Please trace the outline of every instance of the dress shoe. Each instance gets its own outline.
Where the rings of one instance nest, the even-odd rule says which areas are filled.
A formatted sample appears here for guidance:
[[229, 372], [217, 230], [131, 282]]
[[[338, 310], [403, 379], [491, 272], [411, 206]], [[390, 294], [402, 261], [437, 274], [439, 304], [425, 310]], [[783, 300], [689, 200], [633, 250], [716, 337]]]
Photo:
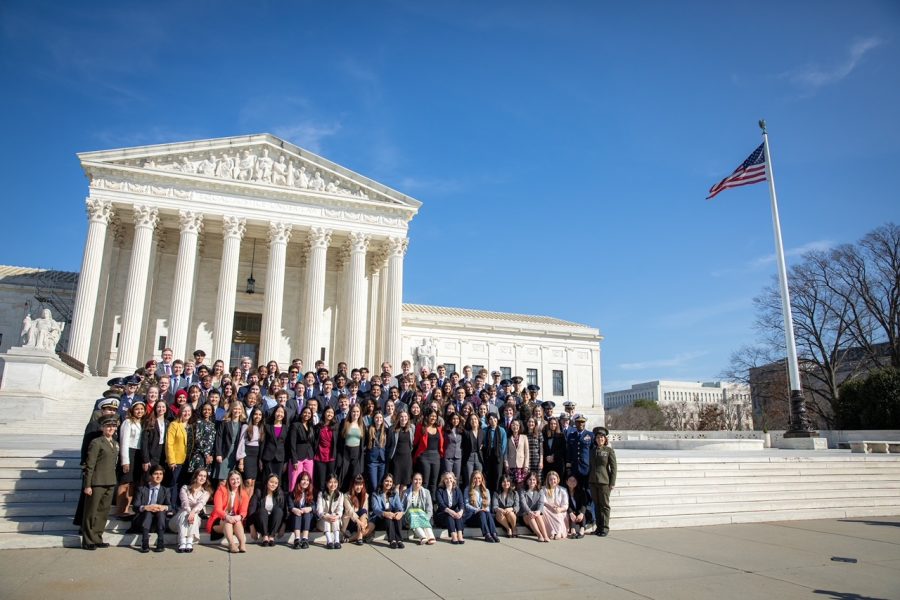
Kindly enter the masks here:
[[601, 537], [605, 537], [608, 536], [608, 531], [601, 531], [598, 535]]
[[97, 543], [96, 546], [97, 548], [102, 549], [108, 548], [110, 547], [110, 543], [104, 542], [99, 542], [101, 543]]
[[165, 551], [165, 546], [163, 545], [158, 545], [154, 547], [153, 551], [157, 553], [159, 553]]
[[148, 546], [141, 546], [139, 552], [144, 554], [149, 553], [150, 550]]
[[96, 550], [96, 544], [82, 543], [81, 547], [85, 550], [89, 550], [92, 551]]

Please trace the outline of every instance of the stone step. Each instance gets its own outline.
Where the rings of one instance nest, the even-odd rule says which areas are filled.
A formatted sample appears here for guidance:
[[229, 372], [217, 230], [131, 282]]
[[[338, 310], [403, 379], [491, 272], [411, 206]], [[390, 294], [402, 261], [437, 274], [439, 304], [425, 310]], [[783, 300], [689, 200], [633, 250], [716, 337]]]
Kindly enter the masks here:
[[890, 468], [879, 467], [870, 469], [862, 465], [849, 464], [827, 469], [809, 469], [804, 466], [792, 465], [784, 465], [778, 468], [760, 469], [716, 469], [712, 470], [700, 469], [657, 470], [619, 471], [619, 477], [623, 479], [635, 480], [640, 479], [663, 479], [707, 477], [743, 477], [747, 478], [766, 477], [814, 477], [818, 478], [824, 476], [870, 474], [877, 475], [882, 474], [900, 476], [900, 463]]
[[693, 504], [706, 506], [726, 502], [744, 502], [749, 503], [770, 500], [776, 496], [780, 500], [795, 500], [799, 502], [816, 499], [835, 498], [895, 498], [900, 496], [897, 489], [843, 489], [821, 488], [823, 489], [801, 491], [789, 490], [781, 491], [774, 495], [771, 491], [751, 492], [740, 490], [729, 492], [694, 494], [684, 494], [672, 489], [669, 495], [618, 497], [611, 501], [616, 507], [633, 506], [648, 506]]
[[54, 502], [77, 502], [80, 492], [76, 490], [67, 491], [59, 490], [31, 491], [18, 491], [0, 491], [0, 505], [7, 504], [19, 504], [21, 503], [28, 504]]
[[900, 476], [893, 473], [872, 473], [865, 472], [851, 475], [812, 475], [800, 477], [752, 476], [732, 477], [712, 477], [634, 479], [617, 479], [617, 487], [634, 487], [669, 486], [697, 486], [766, 483], [776, 483], [788, 481], [802, 481], [825, 482], [845, 481], [850, 477], [858, 481], [900, 481]]
[[44, 469], [40, 468], [30, 469], [16, 469], [0, 468], [0, 480], [7, 479], [17, 480], [20, 479], [33, 479], [37, 478], [44, 479], [80, 479], [82, 475], [81, 469], [76, 466], [74, 467]]
[[806, 457], [801, 461], [753, 462], [746, 462], [739, 460], [724, 462], [694, 463], [643, 463], [618, 462], [619, 472], [623, 473], [690, 470], [713, 471], [744, 470], [748, 471], [777, 469], [782, 468], [799, 468], [823, 471], [838, 468], [846, 468], [851, 465], [862, 468], [871, 469], [895, 469], [900, 468], [900, 460], [872, 461], [837, 460], [816, 460], [812, 457]]
[[[0, 463], [6, 459], [29, 458], [43, 459], [47, 458], [60, 459], [80, 459], [80, 449], [75, 448], [71, 449], [55, 449], [51, 451], [43, 449], [0, 448]], [[80, 448], [80, 436], [78, 440], [74, 440], [73, 443], [77, 443]]]
[[43, 457], [25, 458], [27, 457], [15, 458], [0, 458], [0, 470], [6, 470], [19, 469], [23, 470], [30, 469], [41, 469], [50, 470], [56, 468], [80, 468], [80, 457], [77, 456], [69, 458]]
[[69, 490], [78, 490], [81, 486], [81, 478], [71, 478], [57, 479], [49, 478], [0, 479], [0, 490], [5, 492], [14, 491], [47, 490], [53, 491], [58, 490], [68, 491]]
[[878, 516], [900, 516], [900, 506], [879, 506], [877, 507], [852, 507], [821, 509], [809, 509], [805, 508], [774, 511], [747, 512], [734, 514], [725, 513], [715, 514], [645, 517], [618, 517], [614, 506], [610, 526], [612, 531], [636, 529], [702, 526], [737, 523], [768, 522], [821, 519], [833, 519]]
[[616, 515], [624, 518], [631, 517], [650, 517], [684, 515], [736, 514], [742, 512], [758, 512], [800, 509], [824, 509], [854, 507], [891, 507], [900, 511], [900, 497], [894, 495], [889, 497], [850, 497], [846, 498], [796, 499], [759, 500], [752, 503], [738, 500], [730, 502], [690, 504], [665, 504], [649, 506], [624, 506], [615, 508]]
[[[773, 483], [752, 483], [716, 485], [708, 485], [693, 491], [694, 495], [728, 493], [733, 491], [762, 492], [773, 494], [785, 491], [815, 490], [880, 489], [900, 490], [900, 481], [852, 481], [823, 482], [817, 481], [780, 481]], [[637, 497], [681, 494], [682, 490], [678, 487], [666, 486], [658, 486], [622, 487], [617, 485], [610, 495], [615, 498], [633, 498]], [[900, 495], [900, 491], [894, 493]]]

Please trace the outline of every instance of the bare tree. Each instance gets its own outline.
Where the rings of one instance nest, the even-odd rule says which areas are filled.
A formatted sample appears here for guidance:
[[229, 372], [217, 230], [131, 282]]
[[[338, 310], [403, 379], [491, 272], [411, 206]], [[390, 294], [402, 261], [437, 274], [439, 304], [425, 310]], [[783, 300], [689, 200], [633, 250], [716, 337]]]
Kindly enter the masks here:
[[724, 429], [723, 408], [716, 404], [711, 404], [702, 407], [699, 412], [698, 431], [715, 431]]
[[835, 292], [845, 297], [853, 312], [850, 330], [856, 345], [866, 351], [873, 365], [880, 363], [882, 357], [876, 344], [884, 341], [888, 343], [890, 367], [900, 368], [900, 226], [894, 223], [887, 223], [866, 235], [857, 245], [843, 245], [833, 250], [830, 256], [832, 277], [831, 282]]

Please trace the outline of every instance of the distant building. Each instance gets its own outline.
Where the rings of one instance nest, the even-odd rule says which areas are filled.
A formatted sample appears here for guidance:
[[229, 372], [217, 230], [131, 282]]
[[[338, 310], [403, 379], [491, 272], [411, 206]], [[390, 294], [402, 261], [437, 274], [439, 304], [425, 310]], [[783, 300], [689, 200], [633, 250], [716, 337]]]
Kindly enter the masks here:
[[723, 410], [724, 417], [730, 429], [752, 429], [751, 398], [749, 386], [719, 381], [709, 382], [698, 382], [658, 380], [632, 385], [630, 389], [608, 392], [604, 394], [604, 411], [616, 410], [632, 405], [638, 400], [649, 400], [657, 403], [667, 412], [667, 416], [678, 421], [671, 424], [677, 429], [696, 429], [701, 409], [708, 405], [719, 405]]

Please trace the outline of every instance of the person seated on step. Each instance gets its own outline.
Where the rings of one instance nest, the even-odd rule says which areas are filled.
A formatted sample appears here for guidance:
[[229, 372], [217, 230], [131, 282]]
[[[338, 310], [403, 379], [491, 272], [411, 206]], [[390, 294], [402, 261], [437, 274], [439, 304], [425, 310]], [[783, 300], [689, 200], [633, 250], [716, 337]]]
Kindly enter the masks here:
[[141, 533], [141, 542], [140, 553], [148, 553], [151, 528], [155, 529], [157, 536], [154, 552], [162, 552], [165, 548], [166, 513], [169, 508], [169, 489], [162, 486], [165, 469], [160, 465], [155, 465], [150, 468], [149, 480], [134, 496], [133, 507], [135, 514], [134, 520]]

